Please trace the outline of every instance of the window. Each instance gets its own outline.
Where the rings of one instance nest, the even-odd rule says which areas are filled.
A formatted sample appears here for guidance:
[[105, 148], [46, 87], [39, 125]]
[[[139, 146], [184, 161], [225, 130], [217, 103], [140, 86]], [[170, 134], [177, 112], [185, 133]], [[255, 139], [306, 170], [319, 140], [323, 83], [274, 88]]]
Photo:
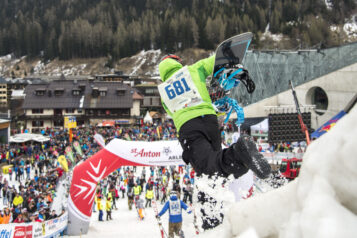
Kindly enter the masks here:
[[45, 90], [36, 90], [36, 95], [39, 96], [43, 96], [45, 94]]
[[316, 114], [321, 115], [323, 115], [326, 111], [328, 108], [328, 97], [326, 93], [322, 88], [318, 87], [313, 87], [311, 88], [310, 88], [306, 95], [306, 100], [307, 104], [311, 104], [316, 106], [315, 110]]
[[63, 127], [64, 125], [64, 124], [63, 120], [54, 120], [54, 127]]
[[79, 113], [82, 113], [82, 109], [77, 109], [78, 114]]
[[153, 94], [154, 93], [154, 89], [146, 89], [145, 92], [147, 94]]
[[32, 114], [43, 114], [43, 109], [32, 109]]
[[116, 92], [117, 90], [117, 95], [120, 96], [121, 96], [125, 95], [126, 89], [124, 88], [117, 88]]
[[54, 94], [56, 95], [54, 96], [59, 96], [63, 95], [64, 91], [62, 90], [55, 90]]
[[100, 96], [106, 96], [106, 93], [108, 92], [104, 91], [100, 91]]
[[65, 112], [68, 113], [75, 113], [75, 109], [65, 109]]
[[73, 96], [77, 96], [80, 95], [80, 91], [78, 90], [73, 90], [72, 92]]
[[44, 123], [43, 121], [35, 120], [36, 121], [32, 121], [32, 126], [35, 127], [43, 127]]

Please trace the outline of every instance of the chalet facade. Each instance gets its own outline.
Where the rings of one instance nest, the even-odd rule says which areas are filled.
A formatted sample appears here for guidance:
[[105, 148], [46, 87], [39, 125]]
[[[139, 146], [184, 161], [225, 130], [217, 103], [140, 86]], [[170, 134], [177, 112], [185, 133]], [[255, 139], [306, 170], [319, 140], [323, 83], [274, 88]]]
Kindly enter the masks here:
[[140, 117], [140, 109], [143, 98], [136, 90], [129, 86], [120, 82], [91, 81], [89, 80], [59, 80], [50, 82], [46, 84], [28, 85], [25, 89], [25, 97], [23, 107], [25, 114], [24, 118], [27, 128], [34, 132], [46, 127], [57, 127], [59, 128], [64, 126], [64, 118], [67, 116], [76, 116], [77, 125], [95, 125], [105, 120], [114, 120], [119, 124], [135, 124]]

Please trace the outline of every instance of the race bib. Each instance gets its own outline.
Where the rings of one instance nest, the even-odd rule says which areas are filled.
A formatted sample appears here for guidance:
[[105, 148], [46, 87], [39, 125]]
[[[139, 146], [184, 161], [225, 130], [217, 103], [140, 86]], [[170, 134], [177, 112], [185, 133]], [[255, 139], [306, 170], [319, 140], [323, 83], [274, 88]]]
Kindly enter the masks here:
[[179, 200], [173, 201], [170, 200], [169, 203], [170, 210], [168, 211], [170, 211], [170, 215], [180, 215], [181, 213], [181, 205]]
[[164, 102], [168, 109], [173, 113], [181, 109], [190, 107], [195, 106], [201, 104], [203, 100], [197, 89], [196, 85], [194, 83], [186, 65], [185, 67], [178, 71], [166, 81], [160, 84], [158, 87], [159, 92], [163, 102]]

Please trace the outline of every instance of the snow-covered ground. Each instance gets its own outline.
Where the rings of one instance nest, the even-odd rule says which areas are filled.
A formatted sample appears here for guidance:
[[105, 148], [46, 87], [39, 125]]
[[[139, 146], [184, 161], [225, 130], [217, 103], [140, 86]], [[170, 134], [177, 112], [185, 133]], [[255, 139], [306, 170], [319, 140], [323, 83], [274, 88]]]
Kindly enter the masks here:
[[[237, 203], [234, 202], [234, 197], [229, 190], [220, 188], [211, 191], [220, 199], [224, 200], [224, 207], [225, 219], [222, 225], [212, 230], [200, 233], [199, 237], [214, 238], [226, 238], [230, 237], [239, 238], [274, 237], [305, 237], [309, 238], [318, 237], [330, 238], [341, 237], [356, 237], [357, 231], [357, 170], [357, 160], [356, 156], [357, 128], [354, 124], [357, 120], [357, 106], [350, 113], [340, 120], [333, 129], [311, 144], [307, 149], [299, 178], [292, 182], [282, 187], [263, 194], [256, 194], [255, 196]], [[98, 213], [94, 213], [88, 234], [82, 237], [160, 237], [160, 232], [152, 208], [146, 208], [145, 213], [145, 220], [139, 221], [136, 210], [128, 211], [127, 199], [118, 199], [118, 210], [113, 211], [113, 221], [97, 222]], [[186, 237], [196, 237], [193, 225], [193, 215], [183, 213], [183, 229]], [[162, 218], [166, 233], [168, 216], [166, 213]], [[204, 180], [199, 183], [205, 184]], [[158, 205], [160, 210], [162, 205]]]

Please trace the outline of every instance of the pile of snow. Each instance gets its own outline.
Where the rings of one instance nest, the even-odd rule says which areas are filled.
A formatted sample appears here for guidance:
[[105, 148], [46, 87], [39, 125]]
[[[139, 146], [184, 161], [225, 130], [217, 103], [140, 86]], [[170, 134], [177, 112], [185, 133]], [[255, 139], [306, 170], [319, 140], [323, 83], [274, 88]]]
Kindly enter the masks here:
[[11, 60], [12, 58], [12, 54], [7, 54], [9, 55], [1, 56], [0, 57], [0, 62], [7, 62]]
[[38, 61], [36, 65], [34, 67], [34, 74], [42, 74], [45, 70], [45, 65], [42, 61]]
[[353, 38], [357, 37], [357, 15], [355, 15], [351, 17], [350, 21], [349, 21], [343, 26], [343, 30], [345, 31], [349, 38]]
[[299, 178], [283, 187], [254, 197], [235, 204], [229, 209], [228, 218], [229, 224], [226, 228], [230, 230], [231, 234], [225, 237], [322, 237], [326, 238], [339, 237], [355, 237], [357, 232], [357, 174], [356, 170], [357, 164], [355, 149], [357, 138], [357, 129], [355, 125], [357, 118], [357, 106], [348, 115], [341, 119], [331, 131], [312, 143], [307, 149]]
[[271, 39], [276, 42], [278, 42], [282, 40], [283, 36], [283, 34], [273, 34], [269, 31], [270, 25], [270, 23], [268, 23], [267, 27], [266, 25], [265, 31], [262, 35], [261, 40], [270, 39]]
[[140, 71], [146, 72], [145, 73], [145, 75], [157, 75], [159, 74], [157, 66], [156, 68], [155, 66], [153, 71], [148, 70], [144, 70], [141, 68], [145, 65], [153, 66], [151, 65], [157, 65], [160, 59], [161, 55], [162, 54], [160, 49], [158, 50], [147, 50], [149, 51], [142, 50], [141, 52], [134, 56], [130, 57], [130, 59], [134, 59], [135, 60], [134, 67], [133, 66], [131, 73], [128, 75], [136, 75], [141, 74]]
[[333, 4], [332, 0], [325, 0], [325, 4], [327, 9], [330, 10], [334, 9], [333, 8]]

